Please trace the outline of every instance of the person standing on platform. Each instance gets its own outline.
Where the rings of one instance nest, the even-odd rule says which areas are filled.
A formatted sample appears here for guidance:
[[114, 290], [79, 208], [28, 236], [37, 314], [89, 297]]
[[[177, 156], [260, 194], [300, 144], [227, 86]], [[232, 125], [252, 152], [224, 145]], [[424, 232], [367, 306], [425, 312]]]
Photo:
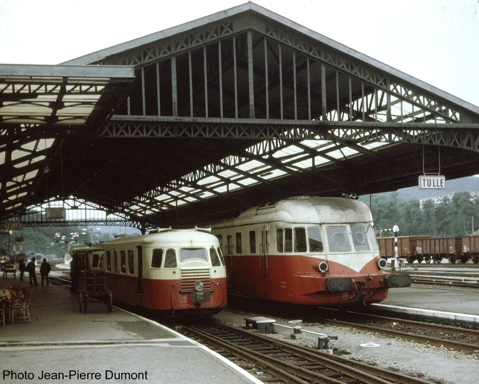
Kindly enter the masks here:
[[23, 276], [24, 278], [24, 274], [26, 267], [26, 265], [24, 259], [20, 259], [19, 264], [20, 277], [20, 281], [24, 281]]
[[33, 257], [26, 267], [26, 270], [29, 274], [30, 286], [34, 285], [38, 287], [38, 283], [36, 278], [35, 269], [35, 257]]
[[48, 276], [51, 270], [51, 266], [47, 261], [46, 259], [43, 259], [43, 263], [42, 263], [40, 268], [41, 280], [41, 284], [43, 287], [45, 278], [47, 286], [49, 285], [49, 278]]

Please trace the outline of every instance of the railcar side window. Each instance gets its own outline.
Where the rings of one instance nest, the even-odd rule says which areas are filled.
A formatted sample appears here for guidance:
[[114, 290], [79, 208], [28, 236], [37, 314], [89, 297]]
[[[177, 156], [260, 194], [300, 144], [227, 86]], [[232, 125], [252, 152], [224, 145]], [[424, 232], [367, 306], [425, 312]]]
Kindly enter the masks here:
[[202, 259], [207, 260], [207, 256], [206, 249], [202, 248], [183, 248], [185, 249], [180, 249], [180, 260], [183, 261], [189, 259]]
[[330, 251], [335, 252], [348, 252], [351, 250], [347, 230], [347, 228], [342, 226], [335, 226], [333, 227], [326, 227], [326, 229], [329, 246]]
[[93, 254], [92, 264], [92, 268], [97, 268], [99, 265], [100, 258], [98, 254]]
[[256, 253], [256, 246], [255, 231], [251, 231], [250, 230], [249, 235], [250, 253], [252, 254]]
[[277, 249], [278, 253], [283, 253], [283, 230], [282, 228], [278, 228], [276, 231], [277, 243]]
[[299, 227], [298, 228], [294, 228], [294, 234], [295, 232], [294, 241], [294, 248], [295, 252], [307, 252], [306, 233], [305, 228]]
[[308, 231], [309, 251], [312, 252], [323, 252], [323, 244], [319, 227], [308, 227]]
[[292, 238], [292, 229], [290, 228], [285, 228], [284, 233], [285, 242], [284, 247], [284, 252], [292, 252], [292, 243], [293, 245]]
[[113, 258], [114, 266], [114, 270], [116, 274], [118, 271], [118, 264], [117, 251], [114, 251], [114, 260]]
[[211, 246], [209, 251], [210, 253], [210, 255], [212, 266], [221, 266], [221, 263], [218, 255], [214, 247], [212, 246]]
[[354, 246], [357, 251], [366, 251], [370, 249], [369, 246], [364, 228], [363, 226], [351, 226], [353, 241]]
[[107, 270], [110, 271], [112, 270], [111, 261], [111, 255], [110, 251], [108, 251], [106, 252], [107, 256]]
[[153, 249], [153, 251], [151, 265], [152, 268], [160, 268], [161, 266], [163, 254], [163, 249]]
[[126, 253], [123, 249], [121, 252], [120, 250], [121, 264], [121, 273], [126, 273]]
[[128, 268], [129, 274], [134, 274], [134, 254], [133, 250], [128, 250]]
[[374, 230], [372, 226], [369, 226], [368, 229], [368, 234], [372, 248], [373, 251], [379, 251], [379, 247], [375, 236]]
[[177, 266], [177, 264], [176, 253], [174, 249], [168, 249], [165, 256], [165, 268], [176, 268]]
[[219, 239], [220, 248], [224, 247], [223, 246], [222, 237], [222, 235], [217, 235], [218, 241]]
[[242, 252], [242, 238], [241, 233], [236, 233], [236, 252], [237, 254], [241, 254]]
[[227, 249], [227, 254], [232, 254], [233, 246], [232, 235], [227, 235], [227, 246], [226, 251]]

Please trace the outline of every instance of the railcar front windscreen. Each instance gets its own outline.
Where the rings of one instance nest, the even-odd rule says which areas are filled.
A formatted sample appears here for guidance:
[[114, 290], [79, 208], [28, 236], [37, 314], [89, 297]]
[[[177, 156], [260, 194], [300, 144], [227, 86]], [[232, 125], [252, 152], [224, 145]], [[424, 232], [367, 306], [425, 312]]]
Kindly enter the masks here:
[[214, 247], [210, 247], [210, 255], [212, 266], [221, 266], [221, 264], [219, 256]]
[[189, 249], [182, 248], [184, 249], [180, 249], [180, 261], [184, 261], [188, 259], [202, 259], [207, 260], [207, 256], [206, 249], [202, 248], [187, 248]]
[[353, 238], [353, 242], [354, 246], [357, 251], [366, 251], [370, 250], [370, 249], [366, 236], [365, 231], [363, 226], [353, 226], [351, 227]]
[[327, 227], [326, 230], [329, 244], [329, 248], [331, 252], [350, 252], [351, 249], [347, 232], [347, 228], [342, 226], [335, 226], [333, 227]]

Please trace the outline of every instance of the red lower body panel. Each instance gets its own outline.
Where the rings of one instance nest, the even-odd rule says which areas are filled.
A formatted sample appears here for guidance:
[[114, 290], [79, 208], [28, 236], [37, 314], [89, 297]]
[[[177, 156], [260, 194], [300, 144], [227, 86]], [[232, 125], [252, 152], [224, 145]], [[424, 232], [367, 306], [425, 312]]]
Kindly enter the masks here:
[[[354, 304], [358, 303], [367, 304], [381, 301], [387, 298], [388, 288], [382, 281], [387, 274], [378, 268], [376, 259], [370, 259], [358, 273], [344, 264], [336, 263], [330, 260], [325, 260], [329, 266], [328, 273], [321, 273], [314, 270], [313, 265], [323, 260], [304, 256], [249, 256], [238, 256], [231, 260], [231, 257], [227, 257], [228, 293], [233, 294], [300, 304], [331, 306]], [[351, 289], [345, 292], [332, 292], [327, 283], [327, 279], [346, 279], [351, 282]]]
[[180, 292], [181, 283], [180, 280], [163, 280], [143, 279], [143, 287], [141, 295], [138, 278], [134, 277], [111, 274], [108, 274], [107, 281], [107, 289], [112, 290], [113, 299], [119, 302], [134, 306], [142, 306], [153, 310], [166, 311], [191, 311], [201, 313], [215, 313], [227, 305], [226, 278], [215, 279], [212, 283], [208, 301], [193, 302], [191, 292]]

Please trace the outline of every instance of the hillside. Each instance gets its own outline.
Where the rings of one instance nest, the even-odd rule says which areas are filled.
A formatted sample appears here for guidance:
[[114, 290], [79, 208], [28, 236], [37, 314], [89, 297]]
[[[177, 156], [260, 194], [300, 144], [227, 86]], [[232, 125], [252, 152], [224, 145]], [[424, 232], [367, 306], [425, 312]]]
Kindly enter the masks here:
[[[418, 200], [425, 197], [442, 195], [449, 194], [454, 192], [475, 191], [479, 191], [479, 177], [473, 176], [463, 178], [451, 180], [446, 180], [446, 189], [431, 190], [427, 190], [419, 189], [418, 186], [401, 189], [397, 191], [399, 201], [406, 202], [413, 200]], [[386, 193], [382, 193], [376, 195], [378, 196], [388, 196], [391, 192]]]

